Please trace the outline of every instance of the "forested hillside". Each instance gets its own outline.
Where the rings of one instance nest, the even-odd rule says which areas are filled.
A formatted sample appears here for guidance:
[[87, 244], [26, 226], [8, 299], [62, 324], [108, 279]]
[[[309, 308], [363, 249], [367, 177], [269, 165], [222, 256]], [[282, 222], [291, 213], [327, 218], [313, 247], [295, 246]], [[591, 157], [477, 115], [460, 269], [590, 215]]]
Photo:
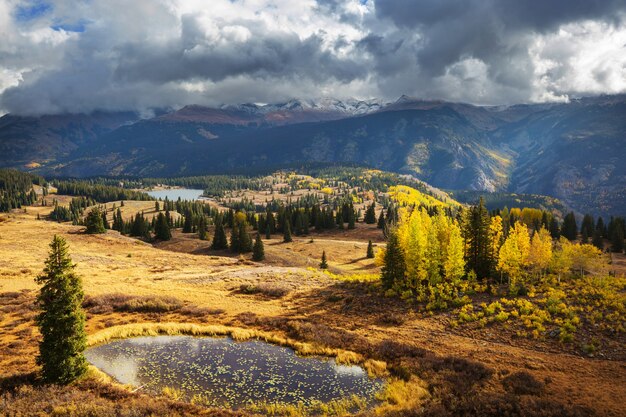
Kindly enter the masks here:
[[[603, 96], [564, 103], [498, 107], [479, 107], [466, 104], [424, 101], [403, 97], [394, 103], [341, 111], [306, 107], [286, 104], [270, 111], [254, 105], [214, 109], [191, 106], [179, 111], [101, 132], [96, 140], [72, 141], [71, 154], [50, 151], [47, 158], [36, 156], [32, 161], [43, 165], [39, 171], [56, 175], [77, 176], [108, 175], [159, 176], [192, 176], [213, 173], [239, 174], [265, 172], [279, 168], [316, 164], [353, 164], [410, 174], [437, 187], [448, 189], [539, 194], [557, 197], [567, 206], [581, 213], [590, 212], [606, 216], [612, 213], [623, 214], [626, 206], [626, 172], [622, 161], [626, 159], [626, 99], [622, 96]], [[29, 138], [37, 144], [44, 138], [35, 131], [26, 129], [21, 134], [0, 125], [0, 135]], [[4, 140], [2, 145], [7, 147], [5, 165], [23, 163], [23, 159], [11, 156], [21, 140]], [[268, 117], [280, 113], [282, 118]]]

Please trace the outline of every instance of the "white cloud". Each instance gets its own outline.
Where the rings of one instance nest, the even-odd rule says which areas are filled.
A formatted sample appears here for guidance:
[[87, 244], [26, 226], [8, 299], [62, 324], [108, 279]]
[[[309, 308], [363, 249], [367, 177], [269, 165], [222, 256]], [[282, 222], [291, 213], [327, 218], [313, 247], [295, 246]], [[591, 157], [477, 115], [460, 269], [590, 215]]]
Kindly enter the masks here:
[[[18, 10], [28, 10], [34, 3], [12, 0], [0, 0], [0, 110], [22, 113], [71, 112], [102, 110], [143, 110], [156, 107], [243, 102], [272, 102], [293, 97], [312, 98], [323, 96], [370, 98], [375, 96], [391, 99], [405, 93], [424, 97], [489, 104], [566, 99], [570, 95], [626, 92], [626, 31], [622, 11], [592, 13], [584, 3], [567, 16], [550, 19], [525, 15], [519, 24], [510, 24], [508, 14], [498, 14], [487, 7], [475, 9], [454, 7], [452, 0], [435, 2], [432, 10], [415, 6], [418, 0], [382, 1], [379, 9], [373, 0], [301, 0], [162, 0], [129, 2], [124, 0], [54, 1], [43, 13], [18, 17]], [[82, 24], [84, 32], [71, 31]]]

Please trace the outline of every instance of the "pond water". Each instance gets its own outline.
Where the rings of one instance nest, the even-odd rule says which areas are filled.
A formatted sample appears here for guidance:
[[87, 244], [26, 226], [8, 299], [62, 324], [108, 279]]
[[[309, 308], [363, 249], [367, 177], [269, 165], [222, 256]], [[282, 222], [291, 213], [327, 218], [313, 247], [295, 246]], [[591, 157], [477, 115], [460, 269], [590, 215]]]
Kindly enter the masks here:
[[300, 357], [291, 349], [259, 341], [236, 342], [229, 338], [194, 337], [190, 336], [155, 336], [119, 340], [87, 349], [85, 354], [89, 362], [122, 383], [136, 386], [147, 392], [159, 393], [166, 387], [179, 389], [186, 400], [201, 398], [207, 405], [222, 407], [239, 408], [256, 403], [304, 404], [309, 406], [314, 402], [327, 402], [357, 395], [370, 404], [374, 402], [374, 396], [383, 386], [383, 380], [370, 379], [364, 369], [358, 366], [337, 365], [333, 359], [318, 357]]
[[177, 201], [179, 197], [182, 200], [195, 200], [199, 199], [202, 195], [204, 191], [196, 189], [175, 188], [169, 189], [147, 191], [147, 194], [157, 199], [165, 200], [166, 196], [170, 201]]

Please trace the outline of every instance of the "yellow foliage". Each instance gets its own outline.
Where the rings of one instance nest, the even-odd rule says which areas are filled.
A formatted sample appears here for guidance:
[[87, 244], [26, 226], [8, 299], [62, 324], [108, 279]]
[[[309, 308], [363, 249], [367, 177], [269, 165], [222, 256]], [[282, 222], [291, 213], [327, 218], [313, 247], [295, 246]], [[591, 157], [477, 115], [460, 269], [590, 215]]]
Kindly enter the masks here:
[[447, 202], [441, 201], [429, 195], [423, 193], [411, 187], [403, 185], [398, 185], [389, 187], [389, 196], [401, 206], [409, 206], [413, 205], [418, 206], [423, 205], [428, 206], [451, 207], [451, 206], [458, 207], [461, 205], [453, 199]]

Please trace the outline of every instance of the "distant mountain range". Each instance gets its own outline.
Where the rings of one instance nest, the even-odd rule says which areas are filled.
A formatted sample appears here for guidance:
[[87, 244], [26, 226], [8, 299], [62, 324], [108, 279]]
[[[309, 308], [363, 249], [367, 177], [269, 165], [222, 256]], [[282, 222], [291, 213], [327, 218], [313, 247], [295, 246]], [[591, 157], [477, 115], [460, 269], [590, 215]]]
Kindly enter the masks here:
[[134, 113], [104, 113], [33, 117], [6, 115], [0, 118], [0, 166], [33, 169], [48, 175], [73, 176], [116, 175], [149, 176], [175, 176], [217, 173], [242, 173], [308, 164], [349, 163], [411, 174], [439, 188], [542, 194], [557, 197], [570, 207], [582, 213], [626, 215], [626, 95], [577, 99], [567, 103], [536, 104], [492, 107], [480, 107], [467, 104], [420, 100], [404, 96], [394, 102], [326, 99], [318, 101], [294, 100], [277, 104], [243, 104], [212, 108], [193, 105], [144, 120]]

